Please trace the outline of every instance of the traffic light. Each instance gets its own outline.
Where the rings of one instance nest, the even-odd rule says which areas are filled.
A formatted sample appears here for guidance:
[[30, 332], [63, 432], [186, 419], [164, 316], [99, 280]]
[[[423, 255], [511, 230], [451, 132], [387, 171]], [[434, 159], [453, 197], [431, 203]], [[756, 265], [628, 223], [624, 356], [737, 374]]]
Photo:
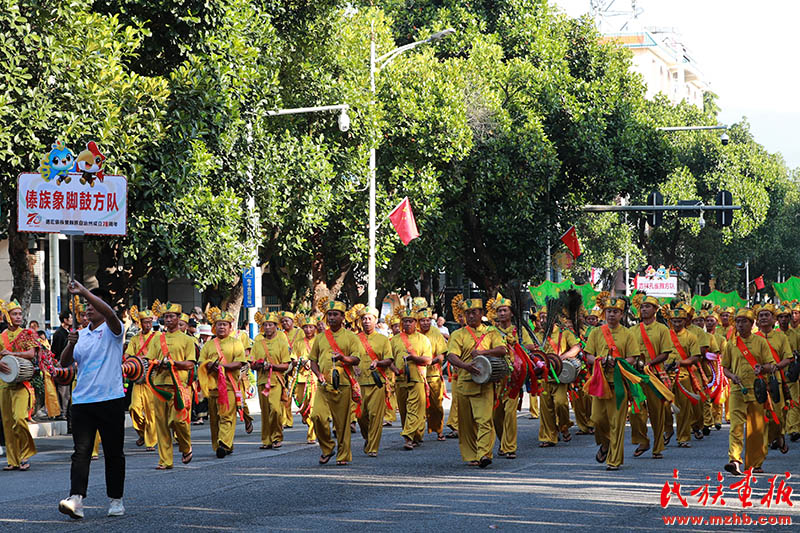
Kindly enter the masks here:
[[[647, 223], [652, 227], [656, 227], [662, 224], [664, 212], [662, 211], [651, 211], [647, 216]], [[647, 205], [654, 206], [663, 206], [663, 195], [657, 191], [653, 191], [648, 196], [647, 201]]]
[[[716, 217], [717, 225], [721, 227], [726, 227], [732, 225], [733, 217], [733, 210], [718, 210], [716, 213]], [[716, 206], [728, 206], [733, 205], [733, 201], [732, 194], [728, 191], [719, 191], [716, 196]]]

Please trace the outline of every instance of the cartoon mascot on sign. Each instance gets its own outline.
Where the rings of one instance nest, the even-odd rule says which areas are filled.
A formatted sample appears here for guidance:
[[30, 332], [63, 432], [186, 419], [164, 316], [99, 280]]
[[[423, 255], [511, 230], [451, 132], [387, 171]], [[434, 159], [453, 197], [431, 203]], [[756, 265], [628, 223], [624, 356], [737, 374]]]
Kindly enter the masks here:
[[73, 167], [76, 159], [74, 153], [60, 141], [56, 141], [52, 146], [52, 148], [47, 157], [42, 159], [38, 170], [45, 181], [50, 182], [53, 178], [57, 177], [56, 184], [59, 185], [63, 181], [68, 184], [71, 180], [68, 174]]
[[89, 183], [90, 187], [94, 187], [95, 179], [99, 179], [101, 183], [104, 181], [103, 164], [106, 158], [99, 150], [95, 142], [92, 141], [87, 144], [87, 150], [81, 151], [76, 160], [75, 171], [82, 174], [80, 181], [83, 184]]

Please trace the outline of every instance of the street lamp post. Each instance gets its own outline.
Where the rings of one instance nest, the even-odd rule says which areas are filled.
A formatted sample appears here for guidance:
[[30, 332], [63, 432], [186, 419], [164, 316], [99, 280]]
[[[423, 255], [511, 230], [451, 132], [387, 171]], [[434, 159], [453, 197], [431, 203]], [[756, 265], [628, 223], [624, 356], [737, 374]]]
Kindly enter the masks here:
[[[376, 279], [376, 145], [377, 141], [373, 141], [370, 151], [369, 164], [369, 245], [368, 268], [368, 305], [375, 307], [377, 298]], [[375, 104], [376, 95], [375, 76], [378, 71], [385, 67], [401, 54], [420, 45], [434, 42], [454, 33], [455, 29], [451, 28], [432, 34], [429, 38], [404, 45], [376, 58], [374, 21], [371, 26], [370, 37], [370, 87], [372, 98], [370, 103], [371, 109]]]

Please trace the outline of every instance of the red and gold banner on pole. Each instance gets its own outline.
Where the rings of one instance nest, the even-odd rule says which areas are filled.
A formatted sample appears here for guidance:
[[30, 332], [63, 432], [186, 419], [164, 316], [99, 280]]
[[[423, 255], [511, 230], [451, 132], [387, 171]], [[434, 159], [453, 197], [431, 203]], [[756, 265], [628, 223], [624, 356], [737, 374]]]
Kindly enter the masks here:
[[408, 245], [410, 241], [420, 236], [419, 234], [413, 213], [410, 204], [409, 200], [406, 196], [392, 211], [389, 215], [390, 220], [404, 245]]

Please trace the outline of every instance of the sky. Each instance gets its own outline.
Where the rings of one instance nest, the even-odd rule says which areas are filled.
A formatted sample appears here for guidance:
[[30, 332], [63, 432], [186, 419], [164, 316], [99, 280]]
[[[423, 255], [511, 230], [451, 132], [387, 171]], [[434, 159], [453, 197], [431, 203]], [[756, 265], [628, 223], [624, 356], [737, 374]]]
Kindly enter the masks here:
[[[705, 76], [711, 90], [719, 96], [720, 123], [730, 125], [746, 117], [756, 140], [770, 152], [780, 152], [790, 168], [800, 167], [800, 70], [798, 66], [797, 22], [800, 18], [800, 0], [770, 0], [763, 2], [738, 0], [639, 0], [635, 4], [644, 12], [638, 17], [642, 25], [674, 28]], [[579, 16], [590, 11], [590, 0], [550, 0], [570, 16]], [[612, 10], [630, 10], [631, 0], [615, 0]]]

